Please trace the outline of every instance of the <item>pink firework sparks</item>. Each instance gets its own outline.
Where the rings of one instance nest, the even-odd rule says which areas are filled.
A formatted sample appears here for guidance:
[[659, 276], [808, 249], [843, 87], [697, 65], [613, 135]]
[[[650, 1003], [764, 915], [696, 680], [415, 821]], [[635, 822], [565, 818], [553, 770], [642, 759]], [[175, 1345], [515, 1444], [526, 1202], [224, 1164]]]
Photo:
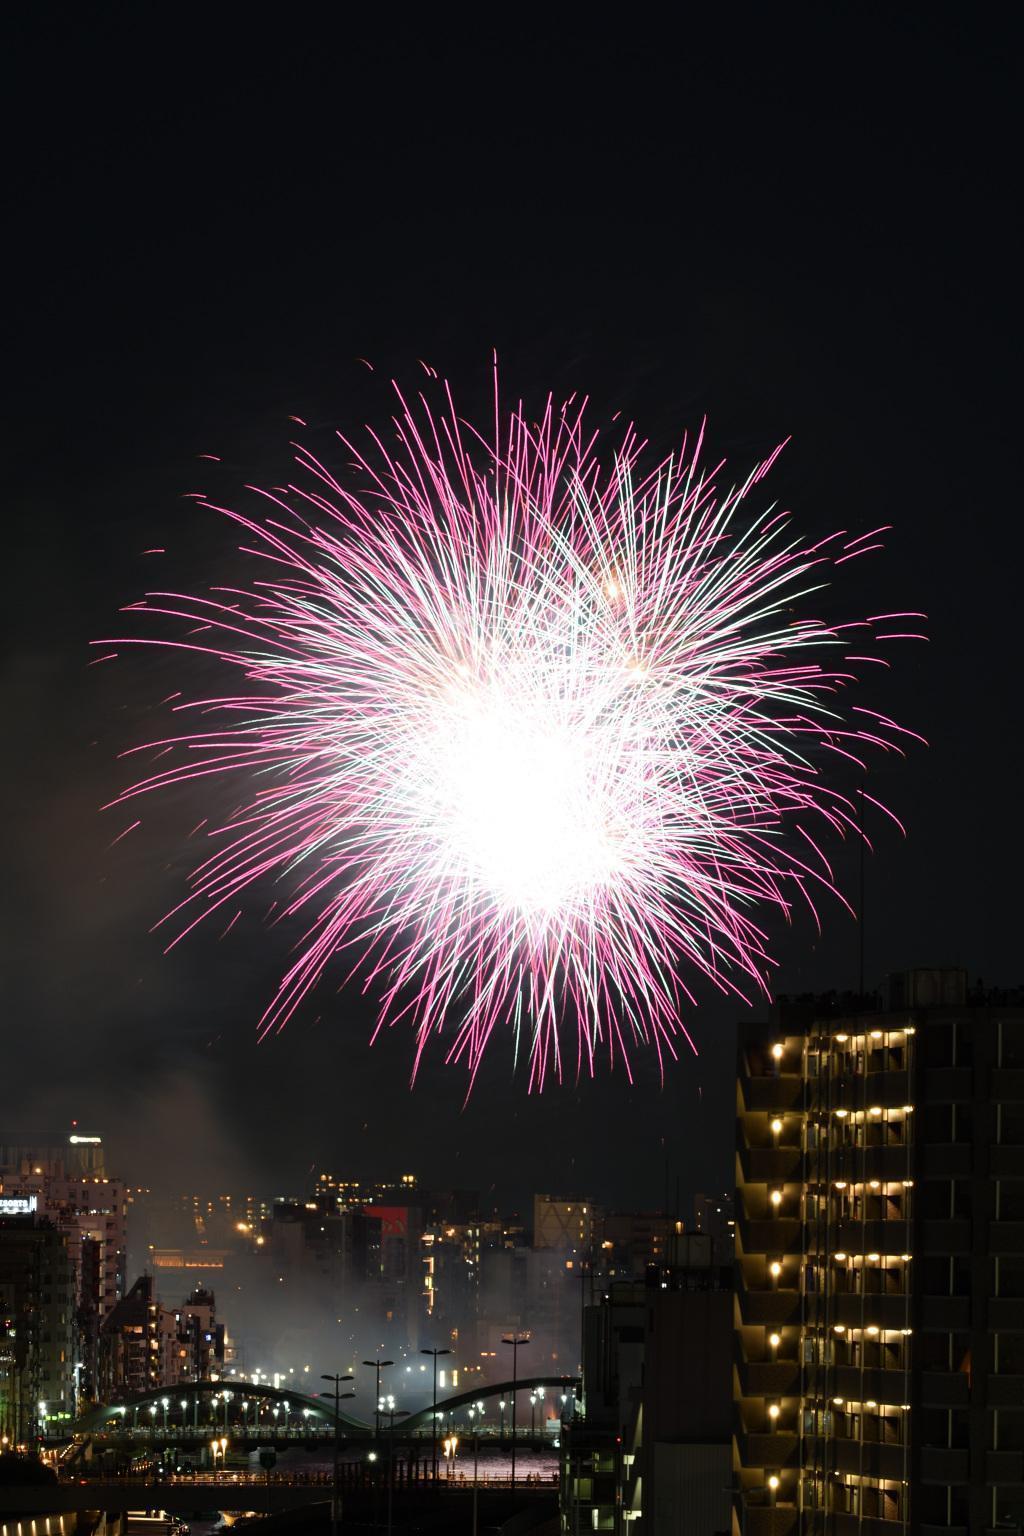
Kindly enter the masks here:
[[[350, 464], [340, 477], [300, 447], [296, 483], [258, 494], [255, 514], [209, 505], [242, 529], [242, 551], [258, 561], [249, 584], [192, 597], [154, 591], [128, 611], [172, 628], [102, 645], [151, 644], [216, 658], [239, 680], [218, 696], [176, 700], [202, 726], [146, 745], [173, 752], [167, 765], [123, 791], [117, 805], [185, 780], [232, 778], [242, 803], [208, 834], [215, 848], [194, 870], [188, 895], [165, 919], [177, 940], [213, 913], [249, 897], [265, 904], [267, 884], [280, 881], [274, 923], [299, 923], [295, 953], [259, 1029], [279, 1030], [330, 966], [342, 981], [357, 974], [378, 999], [380, 1026], [408, 1018], [416, 1027], [416, 1068], [432, 1034], [475, 1075], [491, 1033], [508, 1028], [528, 1051], [530, 1087], [566, 1070], [593, 1072], [599, 1051], [624, 1063], [639, 1042], [674, 1056], [693, 974], [734, 992], [764, 988], [771, 963], [759, 909], [816, 908], [816, 891], [834, 889], [821, 837], [858, 832], [858, 805], [825, 780], [828, 763], [899, 749], [900, 727], [873, 711], [850, 724], [841, 699], [854, 678], [843, 627], [793, 613], [861, 541], [800, 543], [784, 513], [747, 507], [778, 450], [725, 495], [701, 465], [701, 440], [654, 464], [631, 426], [603, 460], [581, 404], [548, 404], [539, 422], [499, 408], [486, 437], [458, 419], [446, 386], [440, 412], [396, 390], [395, 447], [371, 432], [365, 451], [342, 438]], [[906, 617], [890, 614], [857, 625], [860, 654], [875, 623]]]

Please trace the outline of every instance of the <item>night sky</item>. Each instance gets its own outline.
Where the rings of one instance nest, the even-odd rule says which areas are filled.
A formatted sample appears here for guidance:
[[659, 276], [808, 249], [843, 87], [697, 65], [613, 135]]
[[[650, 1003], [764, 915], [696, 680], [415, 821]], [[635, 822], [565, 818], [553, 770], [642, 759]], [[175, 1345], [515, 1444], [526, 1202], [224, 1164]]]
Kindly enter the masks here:
[[[144, 828], [111, 849], [126, 818], [99, 810], [128, 777], [116, 753], [146, 738], [182, 664], [145, 655], [90, 669], [89, 640], [121, 631], [117, 610], [155, 580], [143, 549], [167, 546], [159, 578], [198, 587], [234, 569], [229, 531], [183, 496], [286, 475], [295, 413], [312, 424], [304, 440], [330, 454], [332, 431], [383, 419], [390, 373], [416, 386], [421, 357], [453, 380], [465, 415], [485, 415], [495, 348], [507, 397], [589, 392], [598, 418], [632, 415], [660, 451], [708, 414], [711, 445], [742, 474], [782, 437], [793, 436], [769, 487], [811, 534], [895, 524], [884, 556], [849, 564], [829, 616], [913, 608], [929, 613], [930, 645], [902, 647], [872, 699], [932, 743], [873, 771], [869, 787], [910, 824], [909, 841], [879, 825], [867, 873], [866, 980], [912, 965], [961, 964], [991, 985], [1019, 982], [1021, 537], [1015, 453], [1019, 278], [1014, 42], [999, 33], [999, 9], [860, 6], [717, 8], [718, 22], [679, 9], [673, 31], [652, 30], [654, 11], [569, 24], [499, 12], [460, 30], [383, 11], [376, 32], [355, 31], [351, 8], [204, 8], [111, 5], [7, 12], [7, 384], [5, 605], [15, 611], [3, 668], [7, 758], [6, 998], [0, 1129], [64, 1129], [72, 1116], [107, 1140], [118, 1173], [164, 1186], [295, 1191], [314, 1164], [361, 1177], [404, 1172], [517, 1200], [537, 1188], [650, 1207], [678, 1177], [682, 1195], [731, 1180], [735, 1004], [711, 998], [690, 1022], [701, 1055], [636, 1078], [565, 1083], [532, 1100], [500, 1040], [465, 1110], [463, 1073], [432, 1056], [410, 1097], [411, 1036], [400, 1028], [369, 1048], [370, 1005], [326, 985], [280, 1037], [257, 1049], [253, 1026], [285, 961], [287, 936], [241, 925], [222, 943], [214, 930], [164, 957], [150, 925], [182, 896], [193, 795], [148, 804]], [[780, 992], [856, 985], [857, 929], [836, 903], [820, 940], [809, 920], [774, 933]], [[839, 879], [855, 891], [856, 853], [838, 850]], [[215, 485], [197, 454], [223, 456]]]

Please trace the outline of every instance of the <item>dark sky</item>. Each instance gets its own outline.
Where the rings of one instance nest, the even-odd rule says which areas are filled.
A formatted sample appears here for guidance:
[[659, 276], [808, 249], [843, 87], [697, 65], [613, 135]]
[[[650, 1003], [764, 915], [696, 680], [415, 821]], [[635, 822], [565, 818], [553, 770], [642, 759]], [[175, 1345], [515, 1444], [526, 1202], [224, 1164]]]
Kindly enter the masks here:
[[[197, 453], [222, 454], [228, 485], [285, 474], [295, 412], [318, 443], [382, 414], [388, 373], [415, 380], [420, 357], [452, 379], [468, 416], [486, 411], [490, 350], [497, 348], [507, 394], [591, 392], [600, 411], [633, 415], [660, 448], [708, 413], [712, 445], [744, 473], [757, 455], [792, 433], [772, 489], [813, 533], [895, 524], [884, 558], [853, 563], [836, 603], [852, 616], [900, 606], [928, 611], [931, 645], [903, 650], [877, 701], [932, 742], [872, 782], [910, 825], [909, 842], [880, 828], [868, 871], [867, 980], [908, 965], [962, 963], [990, 983], [1020, 980], [1020, 521], [1013, 397], [1019, 369], [1015, 41], [1000, 33], [998, 8], [864, 6], [712, 8], [717, 21], [680, 9], [672, 31], [641, 12], [566, 23], [499, 12], [457, 30], [383, 9], [376, 31], [353, 31], [352, 8], [248, 8], [41, 5], [6, 15], [7, 384], [5, 607], [15, 612], [4, 667], [8, 751], [5, 1008], [0, 1127], [62, 1128], [72, 1115], [110, 1140], [119, 1172], [165, 1184], [294, 1189], [314, 1163], [365, 1175], [413, 1170], [437, 1184], [573, 1190], [640, 1205], [661, 1201], [667, 1157], [684, 1193], [731, 1177], [733, 1005], [711, 1002], [690, 1023], [702, 1052], [658, 1077], [564, 1085], [530, 1101], [500, 1042], [466, 1111], [461, 1073], [432, 1060], [409, 1096], [410, 1038], [399, 1030], [370, 1050], [366, 1006], [326, 988], [280, 1038], [257, 1050], [252, 1028], [284, 959], [285, 939], [239, 928], [224, 944], [204, 937], [164, 958], [149, 925], [181, 895], [189, 799], [149, 806], [144, 830], [110, 850], [120, 825], [98, 811], [125, 780], [115, 753], [145, 738], [171, 668], [151, 658], [89, 670], [88, 640], [117, 630], [117, 610], [151, 579], [140, 551], [166, 544], [176, 577], [194, 587], [232, 566], [228, 535], [181, 494], [199, 488]], [[808, 922], [777, 936], [780, 991], [855, 984], [856, 929], [836, 905], [820, 942]], [[854, 855], [839, 854], [839, 877], [851, 888]]]

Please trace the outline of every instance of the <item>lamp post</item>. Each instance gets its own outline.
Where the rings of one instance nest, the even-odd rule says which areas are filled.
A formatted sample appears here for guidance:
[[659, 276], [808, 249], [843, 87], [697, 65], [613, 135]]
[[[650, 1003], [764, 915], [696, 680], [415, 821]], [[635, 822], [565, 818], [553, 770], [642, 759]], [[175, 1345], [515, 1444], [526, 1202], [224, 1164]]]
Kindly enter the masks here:
[[472, 1536], [478, 1536], [478, 1469], [479, 1447], [479, 1427], [483, 1412], [483, 1403], [479, 1402], [469, 1409], [469, 1416], [473, 1430], [474, 1452], [472, 1509]]
[[224, 1412], [224, 1428], [226, 1432], [228, 1428], [228, 1419], [229, 1403], [232, 1397], [232, 1393], [226, 1390], [221, 1394], [223, 1400]]
[[340, 1420], [340, 1401], [355, 1396], [354, 1392], [341, 1393], [341, 1383], [354, 1380], [351, 1374], [322, 1374], [321, 1379], [332, 1383], [334, 1390], [334, 1441], [331, 1512], [331, 1528], [332, 1536], [336, 1536], [340, 1515], [339, 1486]]
[[518, 1348], [527, 1344], [531, 1338], [528, 1333], [514, 1333], [502, 1337], [502, 1343], [509, 1345], [513, 1348], [512, 1430], [511, 1484], [513, 1491], [515, 1486], [517, 1411], [516, 1398]]
[[421, 1354], [433, 1356], [433, 1389], [432, 1412], [432, 1480], [436, 1485], [437, 1477], [437, 1361], [439, 1356], [451, 1354], [451, 1349], [421, 1349]]
[[389, 1422], [388, 1463], [387, 1536], [392, 1536], [393, 1524], [393, 1491], [394, 1477], [393, 1454], [393, 1440], [395, 1419], [408, 1416], [408, 1410], [396, 1410], [394, 1406], [394, 1397], [389, 1397], [386, 1412]]
[[500, 1419], [499, 1434], [499, 1443], [504, 1444], [505, 1424], [505, 1418], [504, 1418], [506, 1403], [504, 1400], [499, 1400]]
[[382, 1369], [392, 1366], [395, 1363], [391, 1360], [383, 1360], [379, 1358], [372, 1360], [363, 1360], [364, 1366], [376, 1369], [376, 1396], [375, 1429], [375, 1440], [379, 1442], [381, 1425], [380, 1390], [380, 1379]]

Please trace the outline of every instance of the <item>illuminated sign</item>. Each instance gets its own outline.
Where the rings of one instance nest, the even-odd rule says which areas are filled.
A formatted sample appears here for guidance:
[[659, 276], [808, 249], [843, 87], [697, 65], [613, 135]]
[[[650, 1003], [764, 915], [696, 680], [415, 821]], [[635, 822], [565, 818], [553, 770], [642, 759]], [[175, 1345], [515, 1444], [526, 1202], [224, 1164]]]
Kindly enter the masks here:
[[370, 1205], [362, 1208], [362, 1214], [380, 1219], [382, 1236], [404, 1238], [408, 1236], [409, 1220], [409, 1207], [389, 1207]]
[[69, 1143], [73, 1145], [83, 1144], [94, 1145], [100, 1145], [102, 1140], [100, 1136], [86, 1136], [73, 1134], [69, 1136]]
[[7, 1215], [25, 1215], [37, 1211], [37, 1195], [31, 1195], [23, 1197], [0, 1196], [0, 1216]]

